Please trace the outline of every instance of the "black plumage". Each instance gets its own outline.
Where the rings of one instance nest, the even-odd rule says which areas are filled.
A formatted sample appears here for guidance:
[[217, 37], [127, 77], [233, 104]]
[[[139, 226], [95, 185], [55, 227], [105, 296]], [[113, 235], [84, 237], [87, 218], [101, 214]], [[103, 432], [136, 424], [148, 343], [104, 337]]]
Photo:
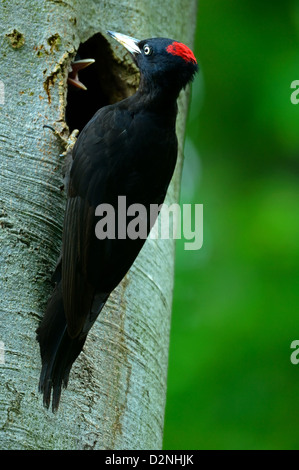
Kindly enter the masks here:
[[[148, 211], [151, 204], [162, 204], [175, 168], [177, 156], [177, 140], [175, 130], [178, 93], [192, 79], [198, 67], [193, 54], [186, 46], [171, 39], [155, 38], [141, 41], [116, 33], [109, 33], [128, 49], [140, 70], [140, 85], [135, 95], [115, 104], [100, 109], [82, 130], [73, 149], [73, 162], [71, 168], [63, 232], [62, 254], [54, 276], [56, 286], [49, 301], [45, 315], [37, 332], [42, 361], [42, 368], [39, 387], [46, 407], [50, 405], [52, 389], [52, 411], [58, 408], [62, 385], [67, 386], [70, 369], [83, 347], [87, 334], [110, 294], [126, 274], [144, 244], [145, 239], [97, 239], [95, 229], [98, 218], [95, 214], [96, 207], [103, 203], [112, 205], [117, 213], [118, 196], [126, 196], [127, 207], [134, 203], [143, 204]], [[153, 221], [147, 220], [147, 235], [151, 228]]]

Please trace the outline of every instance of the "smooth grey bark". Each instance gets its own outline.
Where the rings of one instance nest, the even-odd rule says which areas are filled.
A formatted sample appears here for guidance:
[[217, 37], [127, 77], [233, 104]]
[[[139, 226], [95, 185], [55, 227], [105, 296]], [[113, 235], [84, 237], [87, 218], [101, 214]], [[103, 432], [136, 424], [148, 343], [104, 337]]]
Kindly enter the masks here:
[[[39, 348], [35, 338], [35, 332], [51, 291], [50, 277], [59, 254], [65, 199], [65, 193], [61, 190], [62, 142], [50, 131], [41, 127], [45, 124], [51, 125], [66, 139], [69, 133], [64, 121], [66, 79], [68, 66], [79, 44], [98, 32], [105, 34], [106, 28], [141, 38], [156, 36], [174, 37], [192, 46], [196, 14], [196, 0], [135, 1], [71, 0], [47, 0], [10, 1], [0, 0], [0, 84], [0, 205], [0, 344], [4, 343], [5, 353], [0, 356], [0, 449], [159, 449], [162, 445], [174, 263], [174, 240], [148, 240], [131, 270], [113, 294], [90, 333], [83, 352], [72, 369], [68, 388], [62, 394], [60, 409], [55, 415], [44, 409], [37, 390], [40, 370]], [[178, 199], [184, 128], [188, 97], [184, 92], [180, 98], [180, 116], [178, 121], [179, 163], [167, 197], [172, 203]], [[126, 66], [129, 60], [124, 51], [113, 44], [117, 60]]]

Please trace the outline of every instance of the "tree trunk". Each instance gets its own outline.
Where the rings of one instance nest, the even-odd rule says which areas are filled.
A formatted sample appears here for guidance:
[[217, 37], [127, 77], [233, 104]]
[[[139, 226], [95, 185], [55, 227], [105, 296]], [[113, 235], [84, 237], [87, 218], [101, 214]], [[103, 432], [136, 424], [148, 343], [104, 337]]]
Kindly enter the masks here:
[[[66, 193], [62, 190], [63, 141], [48, 129], [43, 129], [44, 123], [53, 126], [61, 138], [68, 138], [68, 129], [64, 120], [66, 97], [66, 79], [70, 63], [79, 45], [98, 33], [107, 39], [106, 28], [141, 38], [159, 36], [173, 37], [192, 46], [196, 14], [196, 0], [137, 1], [132, 7], [127, 0], [116, 2], [100, 0], [56, 0], [0, 1], [0, 39], [2, 59], [0, 63], [1, 96], [0, 105], [1, 192], [0, 197], [0, 300], [0, 445], [3, 449], [160, 449], [162, 445], [174, 263], [174, 241], [149, 239], [127, 276], [114, 292], [89, 334], [84, 350], [71, 371], [68, 388], [62, 392], [61, 403], [57, 415], [45, 410], [37, 390], [41, 364], [35, 333], [52, 288], [50, 278], [59, 254]], [[178, 200], [184, 128], [188, 97], [184, 92], [179, 101], [180, 112], [178, 121], [179, 163], [167, 197], [172, 202]], [[109, 52], [111, 60], [120, 67], [124, 78], [132, 75], [130, 61], [124, 51], [114, 43]]]

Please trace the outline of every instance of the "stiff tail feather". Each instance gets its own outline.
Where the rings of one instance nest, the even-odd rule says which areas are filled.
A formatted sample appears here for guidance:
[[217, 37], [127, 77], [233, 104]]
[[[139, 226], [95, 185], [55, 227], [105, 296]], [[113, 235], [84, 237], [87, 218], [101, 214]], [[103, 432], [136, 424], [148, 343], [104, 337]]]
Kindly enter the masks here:
[[37, 339], [40, 345], [40, 349], [42, 361], [42, 367], [39, 385], [39, 390], [43, 395], [43, 402], [45, 407], [49, 408], [51, 400], [51, 392], [52, 394], [52, 412], [57, 411], [59, 404], [62, 386], [66, 387], [68, 382], [69, 374], [73, 363], [81, 352], [86, 338], [86, 334], [73, 338], [69, 336], [65, 317], [61, 287], [61, 281], [56, 286], [52, 296], [49, 302], [43, 319], [37, 331]]

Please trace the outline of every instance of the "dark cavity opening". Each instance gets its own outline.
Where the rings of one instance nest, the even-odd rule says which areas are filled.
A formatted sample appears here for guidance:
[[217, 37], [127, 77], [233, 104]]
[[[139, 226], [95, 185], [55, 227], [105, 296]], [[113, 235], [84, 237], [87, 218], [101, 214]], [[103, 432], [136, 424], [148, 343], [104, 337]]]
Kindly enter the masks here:
[[66, 122], [71, 132], [75, 129], [81, 131], [97, 110], [102, 107], [121, 100], [131, 95], [135, 92], [138, 79], [138, 75], [135, 66], [128, 63], [126, 67], [114, 57], [109, 42], [99, 33], [80, 45], [75, 60], [91, 58], [95, 59], [95, 63], [80, 71], [79, 74], [79, 79], [87, 88], [87, 90], [78, 89], [70, 84], [68, 85], [67, 102], [65, 113]]

